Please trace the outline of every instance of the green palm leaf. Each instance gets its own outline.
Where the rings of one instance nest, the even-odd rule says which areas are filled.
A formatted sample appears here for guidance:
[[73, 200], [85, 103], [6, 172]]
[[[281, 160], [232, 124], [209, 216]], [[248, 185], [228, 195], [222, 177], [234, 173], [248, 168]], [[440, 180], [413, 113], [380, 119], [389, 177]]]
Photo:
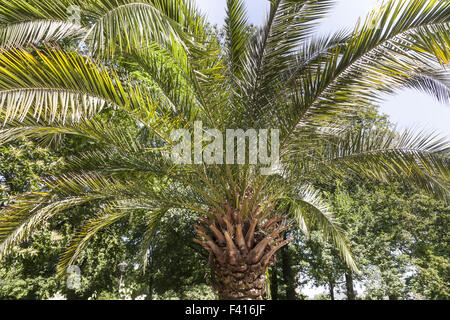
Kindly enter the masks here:
[[331, 238], [346, 264], [355, 272], [359, 272], [355, 262], [353, 259], [344, 231], [341, 227], [339, 222], [334, 217], [332, 211], [331, 206], [326, 203], [317, 190], [310, 186], [297, 186], [294, 190], [291, 197], [285, 199], [291, 215], [292, 215], [303, 232], [308, 236], [308, 229], [314, 225], [324, 234], [326, 238]]
[[76, 8], [76, 1], [67, 0], [61, 1], [35, 1], [13, 0], [11, 1], [3, 1], [0, 5], [0, 47], [19, 47], [34, 44], [54, 42], [68, 38], [74, 38], [79, 37], [87, 31], [75, 19], [71, 19], [71, 15]]

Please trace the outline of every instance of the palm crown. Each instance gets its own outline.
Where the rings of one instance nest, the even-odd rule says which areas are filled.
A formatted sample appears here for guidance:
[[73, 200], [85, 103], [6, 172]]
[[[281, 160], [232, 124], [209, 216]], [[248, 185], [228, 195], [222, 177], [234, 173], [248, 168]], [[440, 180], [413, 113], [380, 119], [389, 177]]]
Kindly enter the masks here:
[[[290, 242], [283, 235], [293, 222], [305, 232], [315, 223], [332, 239], [351, 268], [356, 269], [343, 233], [326, 202], [311, 185], [315, 178], [349, 174], [373, 177], [387, 181], [391, 178], [410, 180], [446, 198], [448, 190], [448, 142], [433, 135], [366, 130], [349, 130], [348, 125], [358, 109], [376, 102], [379, 96], [408, 86], [422, 90], [447, 103], [450, 99], [450, 81], [444, 67], [450, 62], [450, 0], [387, 1], [350, 32], [342, 31], [325, 37], [314, 37], [316, 27], [332, 6], [332, 0], [271, 0], [269, 12], [263, 26], [256, 28], [249, 26], [243, 0], [228, 0], [224, 36], [218, 36], [191, 2], [186, 0], [8, 0], [0, 3], [0, 116], [4, 125], [0, 130], [0, 141], [4, 143], [25, 136], [45, 144], [59, 145], [69, 135], [81, 136], [93, 142], [91, 148], [68, 155], [62, 175], [46, 180], [42, 192], [25, 194], [0, 213], [0, 257], [53, 216], [69, 208], [88, 203], [100, 205], [101, 211], [85, 224], [61, 259], [60, 271], [72, 264], [87, 241], [98, 231], [138, 209], [147, 217], [148, 229], [145, 239], [149, 242], [166, 210], [181, 208], [199, 214], [196, 242], [208, 250], [220, 298], [261, 298], [264, 292], [265, 268], [273, 264], [275, 251]], [[279, 129], [280, 162], [274, 175], [260, 175], [261, 166], [245, 160], [243, 164], [175, 164], [168, 155], [175, 144], [170, 133], [179, 128], [194, 130], [195, 121], [224, 132], [228, 129]]]

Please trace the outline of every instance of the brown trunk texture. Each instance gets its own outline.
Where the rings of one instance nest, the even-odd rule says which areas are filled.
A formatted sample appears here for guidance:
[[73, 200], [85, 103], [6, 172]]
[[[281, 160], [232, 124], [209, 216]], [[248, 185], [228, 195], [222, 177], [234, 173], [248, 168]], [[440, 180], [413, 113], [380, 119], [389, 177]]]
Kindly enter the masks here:
[[222, 213], [211, 210], [211, 218], [201, 218], [199, 223], [196, 227], [196, 232], [200, 239], [193, 240], [210, 252], [210, 264], [212, 272], [213, 287], [217, 290], [220, 299], [233, 300], [249, 299], [256, 300], [263, 299], [265, 292], [266, 268], [274, 264], [276, 251], [289, 243], [292, 239], [283, 240], [283, 234], [289, 227], [281, 216], [270, 217], [266, 214], [262, 214], [258, 205], [254, 210], [246, 209], [251, 196], [247, 194], [241, 202], [241, 209], [233, 210], [230, 205], [224, 204]]
[[241, 268], [233, 268], [233, 266], [218, 266], [216, 270], [216, 282], [215, 286], [218, 292], [219, 298], [221, 300], [262, 300], [265, 290], [265, 268], [261, 267], [245, 266], [247, 270], [243, 272]]

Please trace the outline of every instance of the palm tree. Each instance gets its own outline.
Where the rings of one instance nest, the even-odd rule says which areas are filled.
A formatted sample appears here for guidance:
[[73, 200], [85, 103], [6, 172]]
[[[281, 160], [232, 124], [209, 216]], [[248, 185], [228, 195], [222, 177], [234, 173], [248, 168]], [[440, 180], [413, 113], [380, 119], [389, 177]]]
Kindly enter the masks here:
[[[391, 133], [369, 130], [354, 131], [345, 126], [358, 109], [378, 101], [380, 96], [406, 87], [424, 90], [444, 102], [450, 101], [450, 80], [444, 68], [450, 62], [450, 0], [387, 1], [351, 31], [340, 31], [325, 37], [314, 36], [317, 26], [333, 5], [331, 0], [271, 0], [267, 17], [262, 27], [254, 28], [249, 25], [243, 0], [228, 0], [223, 38], [219, 36], [189, 0], [7, 0], [0, 3], [0, 114], [3, 124], [0, 133], [2, 143], [25, 137], [57, 147], [73, 135], [90, 141], [90, 147], [68, 155], [62, 174], [45, 181], [41, 192], [23, 194], [0, 213], [0, 259], [49, 219], [67, 209], [87, 203], [99, 206], [99, 213], [87, 221], [62, 257], [59, 269], [60, 274], [74, 262], [85, 244], [96, 232], [139, 210], [148, 224], [142, 247], [148, 246], [167, 210], [184, 209], [198, 215], [196, 242], [208, 252], [215, 286], [221, 299], [261, 299], [265, 291], [266, 268], [275, 263], [275, 253], [290, 242], [284, 234], [293, 224], [305, 232], [314, 224], [333, 241], [350, 267], [356, 269], [341, 226], [335, 220], [326, 202], [312, 185], [316, 177], [368, 176], [386, 181], [402, 179], [419, 185], [448, 199], [448, 142], [432, 134], [407, 132]], [[248, 155], [239, 165], [226, 161], [207, 164], [200, 161], [177, 165], [169, 155], [178, 142], [170, 134], [177, 129], [199, 130], [199, 121], [206, 128], [213, 128], [224, 134], [227, 129], [279, 129], [279, 161], [271, 174], [262, 175], [264, 165], [251, 162]], [[211, 137], [203, 137], [198, 143], [207, 143]], [[276, 143], [271, 146], [271, 154], [276, 154]], [[235, 159], [225, 152], [222, 159]]]

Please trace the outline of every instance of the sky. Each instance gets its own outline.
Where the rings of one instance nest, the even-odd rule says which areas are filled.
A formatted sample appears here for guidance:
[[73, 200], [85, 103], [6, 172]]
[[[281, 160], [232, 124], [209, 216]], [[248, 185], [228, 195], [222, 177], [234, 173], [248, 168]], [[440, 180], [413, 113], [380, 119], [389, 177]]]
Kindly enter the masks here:
[[[382, 112], [388, 114], [392, 122], [398, 125], [398, 129], [405, 129], [409, 128], [422, 129], [428, 132], [434, 131], [450, 138], [450, 106], [440, 103], [427, 94], [410, 89], [406, 89], [393, 95], [387, 96], [380, 106]], [[380, 0], [336, 0], [336, 6], [324, 20], [318, 32], [326, 34], [344, 28], [349, 28], [353, 26], [360, 16], [365, 16]], [[200, 9], [206, 13], [210, 21], [222, 26], [225, 16], [225, 8], [226, 0], [196, 0]], [[249, 17], [249, 21], [255, 24], [260, 24], [264, 21], [269, 5], [269, 0], [246, 0], [247, 9]]]

